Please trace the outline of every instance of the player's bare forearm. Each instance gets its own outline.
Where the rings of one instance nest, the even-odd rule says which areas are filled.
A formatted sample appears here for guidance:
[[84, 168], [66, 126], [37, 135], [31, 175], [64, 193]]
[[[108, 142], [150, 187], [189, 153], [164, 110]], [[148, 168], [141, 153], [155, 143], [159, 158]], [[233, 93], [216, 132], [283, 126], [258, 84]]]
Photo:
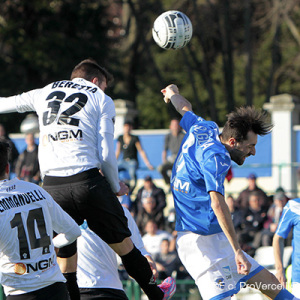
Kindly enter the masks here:
[[234, 251], [235, 252], [240, 249], [240, 248], [234, 227], [229, 209], [225, 201], [223, 196], [216, 192], [212, 191], [208, 194], [210, 194], [211, 200], [211, 205], [214, 212], [223, 231], [231, 245]]
[[144, 150], [142, 150], [141, 149], [140, 154], [147, 167], [151, 170], [153, 169], [153, 167], [149, 161], [147, 156]]
[[273, 241], [273, 247], [275, 263], [276, 271], [283, 271], [283, 265], [282, 263], [283, 257], [284, 239], [278, 235], [276, 234], [274, 234]]
[[219, 223], [231, 246], [235, 254], [235, 258], [237, 269], [238, 274], [248, 275], [250, 271], [251, 267], [251, 263], [248, 261], [240, 247], [237, 238], [229, 209], [225, 201], [223, 196], [216, 192], [212, 191], [208, 194], [210, 194], [211, 200], [211, 205], [217, 218]]
[[286, 278], [284, 273], [283, 260], [283, 259], [284, 239], [278, 235], [276, 234], [274, 234], [273, 241], [273, 247], [275, 263], [276, 273], [275, 275], [276, 277], [283, 286], [285, 287], [286, 283]]
[[190, 102], [181, 95], [180, 96], [178, 88], [176, 85], [172, 84], [161, 90], [164, 96], [164, 100], [167, 104], [168, 103], [171, 101], [176, 110], [183, 116], [187, 111], [192, 111], [192, 106]]

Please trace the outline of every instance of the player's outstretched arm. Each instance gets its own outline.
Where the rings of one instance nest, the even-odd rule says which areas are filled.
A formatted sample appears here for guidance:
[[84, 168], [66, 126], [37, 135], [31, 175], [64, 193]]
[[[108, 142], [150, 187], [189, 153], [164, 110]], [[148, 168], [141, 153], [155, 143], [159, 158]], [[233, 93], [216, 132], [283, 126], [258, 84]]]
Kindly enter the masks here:
[[237, 268], [238, 273], [245, 275], [249, 274], [251, 267], [251, 263], [248, 261], [240, 247], [235, 231], [229, 210], [229, 209], [224, 199], [223, 195], [219, 194], [220, 193], [213, 191], [209, 192], [211, 199], [211, 206], [217, 218], [219, 223], [231, 246], [235, 254], [235, 257]]
[[275, 275], [279, 282], [285, 287], [286, 287], [286, 279], [284, 271], [283, 262], [283, 261], [284, 239], [282, 237], [275, 233], [273, 239], [273, 247], [275, 263], [276, 273]]
[[14, 99], [11, 98], [13, 97], [3, 98], [5, 97], [0, 97], [0, 113], [8, 113], [15, 112], [17, 111]]
[[178, 88], [176, 85], [172, 84], [161, 90], [164, 96], [164, 100], [167, 104], [168, 103], [171, 101], [176, 110], [183, 116], [187, 111], [192, 111], [192, 106], [190, 102], [181, 95], [180, 96]]

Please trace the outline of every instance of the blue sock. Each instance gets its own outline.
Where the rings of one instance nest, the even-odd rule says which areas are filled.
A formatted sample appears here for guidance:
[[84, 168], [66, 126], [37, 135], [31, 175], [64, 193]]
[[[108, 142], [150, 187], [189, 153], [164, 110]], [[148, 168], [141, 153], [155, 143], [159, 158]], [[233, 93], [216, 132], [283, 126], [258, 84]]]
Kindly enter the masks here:
[[274, 299], [275, 300], [293, 300], [294, 298], [294, 297], [288, 290], [284, 289], [282, 289], [277, 295]]

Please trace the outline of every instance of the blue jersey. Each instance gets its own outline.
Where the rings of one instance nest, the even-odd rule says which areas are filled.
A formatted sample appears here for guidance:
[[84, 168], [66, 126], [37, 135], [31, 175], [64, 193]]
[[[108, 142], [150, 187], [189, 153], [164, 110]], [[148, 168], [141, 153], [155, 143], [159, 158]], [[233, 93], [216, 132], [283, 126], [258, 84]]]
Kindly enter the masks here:
[[300, 283], [300, 198], [296, 198], [298, 199], [289, 200], [285, 206], [283, 210], [282, 215], [275, 233], [283, 238], [287, 238], [290, 231], [293, 227], [293, 243], [292, 266], [293, 264], [292, 271], [292, 282]]
[[231, 165], [231, 159], [229, 154], [224, 145], [220, 142], [218, 125], [211, 121], [207, 121], [191, 112], [187, 112], [183, 117], [180, 124], [186, 133], [176, 160], [173, 166], [171, 184], [176, 212], [176, 231], [189, 231], [203, 235], [209, 235], [221, 232], [222, 230], [211, 207], [210, 191], [214, 191], [224, 195], [224, 183], [225, 177]]

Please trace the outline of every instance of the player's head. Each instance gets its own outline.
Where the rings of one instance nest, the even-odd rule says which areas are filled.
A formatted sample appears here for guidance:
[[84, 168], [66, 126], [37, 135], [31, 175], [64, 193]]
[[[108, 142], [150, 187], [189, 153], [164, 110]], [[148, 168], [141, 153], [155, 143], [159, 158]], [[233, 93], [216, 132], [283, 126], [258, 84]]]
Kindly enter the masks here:
[[177, 119], [175, 118], [171, 120], [170, 123], [169, 127], [170, 131], [174, 134], [172, 135], [177, 135], [181, 130], [180, 121]]
[[95, 60], [91, 59], [86, 59], [82, 61], [77, 65], [76, 65], [72, 72], [71, 77], [71, 81], [75, 78], [82, 78], [92, 82], [97, 85], [104, 91], [107, 86], [113, 81], [113, 76], [104, 68], [99, 65]]
[[9, 172], [9, 168], [8, 157], [10, 148], [8, 143], [0, 141], [0, 179], [2, 180], [6, 178]]
[[230, 154], [232, 160], [236, 162], [237, 164], [242, 165], [247, 157], [256, 153], [255, 147], [257, 143], [257, 135], [263, 136], [269, 133], [272, 129], [273, 125], [267, 122], [267, 113], [257, 110], [253, 107], [248, 106], [246, 107], [241, 107], [227, 115], [228, 118], [223, 129], [221, 136], [221, 141], [226, 147]]

